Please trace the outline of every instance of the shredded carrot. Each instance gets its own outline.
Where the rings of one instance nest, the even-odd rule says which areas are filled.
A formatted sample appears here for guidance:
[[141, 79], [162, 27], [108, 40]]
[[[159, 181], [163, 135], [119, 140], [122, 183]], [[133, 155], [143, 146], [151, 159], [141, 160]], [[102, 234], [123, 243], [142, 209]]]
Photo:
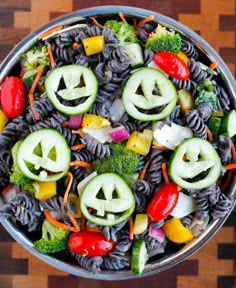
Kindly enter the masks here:
[[49, 222], [55, 226], [62, 228], [66, 230], [72, 231], [73, 232], [77, 232], [77, 230], [75, 228], [60, 222], [52, 216], [48, 210], [44, 210], [44, 214], [46, 218]]
[[217, 61], [215, 61], [211, 63], [209, 67], [209, 68], [213, 70], [217, 68], [218, 64], [219, 65]]
[[136, 24], [135, 28], [137, 28], [141, 26], [141, 25], [145, 23], [153, 20], [155, 18], [153, 17], [155, 16], [151, 15], [147, 17], [142, 20]]
[[118, 13], [119, 16], [122, 21], [127, 23], [127, 22], [123, 13], [121, 12]]
[[206, 128], [206, 132], [208, 141], [212, 143], [213, 141], [213, 137], [211, 132], [207, 126]]
[[[234, 170], [232, 169], [230, 170], [229, 170], [227, 174], [228, 174], [222, 186], [221, 187], [221, 191], [224, 192], [226, 191], [232, 180], [233, 174], [234, 174]], [[231, 151], [232, 159], [231, 164], [235, 164], [236, 162], [236, 153], [234, 144], [232, 140], [230, 140], [231, 142]]]
[[71, 187], [73, 180], [73, 174], [71, 172], [67, 172], [65, 175], [65, 176], [69, 176], [70, 178], [69, 182], [66, 189], [63, 200], [63, 204], [66, 209], [67, 209], [67, 207], [68, 199]]
[[149, 159], [145, 164], [139, 176], [139, 180], [143, 180], [145, 176], [147, 169], [151, 161], [151, 159]]
[[80, 224], [80, 229], [81, 231], [85, 231], [85, 225], [86, 219], [84, 215], [82, 214], [81, 213]]
[[88, 168], [92, 168], [92, 164], [88, 162], [78, 160], [70, 162], [70, 166], [78, 166]]
[[72, 130], [72, 134], [78, 134], [82, 137], [86, 136], [85, 135], [85, 134], [82, 129], [77, 129], [79, 130]]
[[49, 54], [50, 65], [52, 69], [55, 65], [54, 57], [53, 54], [51, 46], [51, 44], [48, 44], [47, 46], [48, 56]]
[[69, 125], [69, 121], [65, 121], [60, 125], [63, 127], [67, 127]]
[[164, 146], [153, 145], [152, 148], [154, 149], [161, 150], [165, 150], [163, 151], [168, 150], [170, 150], [166, 147]]
[[66, 213], [70, 220], [77, 232], [80, 231], [80, 227], [74, 216], [68, 211]]
[[229, 165], [225, 165], [224, 168], [225, 170], [229, 170], [236, 169], [236, 164], [227, 164]]
[[129, 224], [129, 239], [132, 240], [134, 239], [134, 226], [132, 214], [129, 218], [129, 222], [128, 220]]
[[25, 73], [23, 69], [21, 69], [20, 74], [20, 78], [22, 79]]
[[33, 95], [40, 79], [43, 73], [44, 67], [45, 66], [39, 66], [37, 74], [35, 78], [29, 91], [29, 95]]
[[54, 32], [61, 30], [63, 27], [64, 26], [57, 26], [55, 27], [54, 27], [44, 32], [38, 36], [39, 41], [40, 40], [48, 36]]
[[184, 113], [188, 113], [189, 111], [189, 109], [184, 109], [183, 111]]
[[[73, 176], [71, 172], [67, 172], [65, 175], [70, 177], [70, 179], [65, 192], [63, 200], [63, 204], [66, 210], [67, 210], [67, 206], [70, 190], [73, 180]], [[67, 216], [68, 216], [72, 223], [76, 231], [80, 231], [80, 228], [74, 216], [68, 211], [66, 211]]]
[[90, 17], [90, 18], [94, 23], [95, 25], [102, 29], [103, 29], [103, 25], [102, 25], [97, 21], [95, 17]]
[[169, 184], [170, 183], [167, 171], [167, 167], [166, 162], [163, 162], [161, 166], [162, 170], [163, 177], [165, 182], [165, 184]]
[[71, 146], [71, 150], [77, 150], [83, 148], [84, 148], [87, 146], [83, 144], [76, 144], [78, 145]]
[[96, 232], [101, 232], [101, 231], [98, 226], [85, 226], [85, 231]]
[[72, 49], [75, 50], [79, 47], [79, 44], [76, 42], [74, 42], [72, 46]]
[[1, 194], [4, 196], [6, 193], [7, 195], [7, 192], [15, 185], [11, 184], [9, 184], [2, 190]]
[[[29, 94], [28, 96], [30, 104], [30, 107], [34, 102], [34, 95], [33, 94]], [[35, 110], [32, 110], [34, 117], [36, 120], [40, 120], [40, 118]]]

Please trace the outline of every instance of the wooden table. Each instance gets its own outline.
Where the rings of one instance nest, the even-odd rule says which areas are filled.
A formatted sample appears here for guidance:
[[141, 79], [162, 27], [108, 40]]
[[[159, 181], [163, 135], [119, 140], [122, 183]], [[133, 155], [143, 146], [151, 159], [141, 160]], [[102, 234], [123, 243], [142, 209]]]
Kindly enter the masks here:
[[[53, 268], [41, 262], [23, 249], [10, 237], [4, 229], [0, 226], [0, 288], [63, 288], [67, 287], [72, 288], [92, 288], [117, 288], [135, 287], [150, 288], [158, 287], [167, 288], [236, 288], [236, 282], [236, 258], [235, 231], [236, 215], [234, 211], [224, 226], [210, 242], [187, 260], [169, 270], [153, 276], [129, 281], [120, 281], [107, 282], [84, 279], [69, 275]], [[67, 12], [87, 7], [101, 5], [132, 5], [156, 11], [176, 19], [201, 34], [223, 58], [234, 75], [236, 64], [236, 0], [152, 0], [148, 1], [140, 0], [133, 1], [129, 0], [118, 1], [98, 0], [89, 0], [85, 1], [71, 0], [0, 0], [0, 62], [12, 47], [31, 31], [47, 21]]]

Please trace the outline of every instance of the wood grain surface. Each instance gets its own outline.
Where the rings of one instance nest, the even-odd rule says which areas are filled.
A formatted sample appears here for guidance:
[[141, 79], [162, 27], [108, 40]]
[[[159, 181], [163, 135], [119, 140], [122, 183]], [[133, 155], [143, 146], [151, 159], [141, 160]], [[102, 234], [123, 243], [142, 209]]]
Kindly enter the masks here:
[[[227, 221], [222, 229], [201, 249], [187, 260], [167, 271], [149, 277], [141, 278], [136, 280], [107, 282], [85, 279], [69, 275], [43, 263], [30, 254], [11, 238], [4, 228], [0, 226], [0, 288], [91, 288], [124, 288], [128, 287], [143, 288], [217, 288], [236, 288], [236, 210]], [[197, 32], [222, 56], [235, 77], [236, 57], [236, 0], [230, 0], [138, 0], [134, 2], [130, 0], [88, 0], [84, 1], [70, 0], [0, 0], [0, 62], [15, 45], [31, 31], [49, 20], [65, 13], [83, 8], [101, 5], [124, 5], [140, 7], [153, 10], [176, 19]]]

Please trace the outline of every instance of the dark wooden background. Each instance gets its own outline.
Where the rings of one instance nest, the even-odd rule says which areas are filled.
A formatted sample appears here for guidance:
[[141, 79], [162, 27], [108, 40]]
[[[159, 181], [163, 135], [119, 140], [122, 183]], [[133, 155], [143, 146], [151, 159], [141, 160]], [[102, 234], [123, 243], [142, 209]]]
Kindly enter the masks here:
[[[135, 280], [106, 282], [83, 279], [64, 273], [41, 262], [18, 245], [0, 225], [0, 288], [85, 288], [117, 288], [136, 287], [155, 288], [159, 287], [166, 288], [236, 288], [236, 247], [235, 243], [236, 231], [236, 213], [234, 212], [222, 228], [207, 245], [187, 260], [167, 271], [148, 277]], [[193, 29], [209, 42], [214, 49], [222, 56], [234, 76], [236, 63], [236, 0], [230, 0], [138, 0], [134, 1], [128, 0], [119, 1], [97, 0], [90, 0], [84, 1], [80, 0], [0, 0], [0, 62], [13, 47], [31, 31], [48, 21], [62, 14], [83, 8], [101, 5], [132, 5], [156, 11], [176, 19]]]

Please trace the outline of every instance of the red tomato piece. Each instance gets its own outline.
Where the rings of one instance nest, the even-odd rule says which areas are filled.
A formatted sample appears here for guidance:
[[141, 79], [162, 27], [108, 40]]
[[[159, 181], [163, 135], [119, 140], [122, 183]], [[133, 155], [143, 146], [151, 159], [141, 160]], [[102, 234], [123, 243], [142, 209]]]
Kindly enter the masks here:
[[187, 65], [181, 58], [174, 54], [166, 51], [161, 51], [163, 52], [157, 52], [154, 56], [154, 61], [161, 70], [167, 74], [175, 78], [182, 80], [188, 80], [190, 76], [190, 71]]
[[80, 255], [84, 255], [93, 257], [98, 256], [102, 256], [109, 253], [114, 247], [115, 246], [115, 242], [111, 240], [107, 240], [104, 235], [100, 232], [81, 231], [83, 232], [76, 232], [70, 235], [68, 243], [69, 249], [73, 252]]
[[2, 86], [1, 93], [1, 103], [2, 109], [5, 115], [9, 118], [14, 118], [22, 114], [23, 111], [25, 106], [25, 89], [22, 81], [20, 78], [13, 76], [9, 76], [4, 82]]
[[147, 213], [153, 221], [159, 221], [165, 219], [173, 210], [177, 203], [179, 195], [178, 186], [172, 182], [169, 182], [171, 183], [165, 185], [158, 190], [152, 199], [147, 208]]

